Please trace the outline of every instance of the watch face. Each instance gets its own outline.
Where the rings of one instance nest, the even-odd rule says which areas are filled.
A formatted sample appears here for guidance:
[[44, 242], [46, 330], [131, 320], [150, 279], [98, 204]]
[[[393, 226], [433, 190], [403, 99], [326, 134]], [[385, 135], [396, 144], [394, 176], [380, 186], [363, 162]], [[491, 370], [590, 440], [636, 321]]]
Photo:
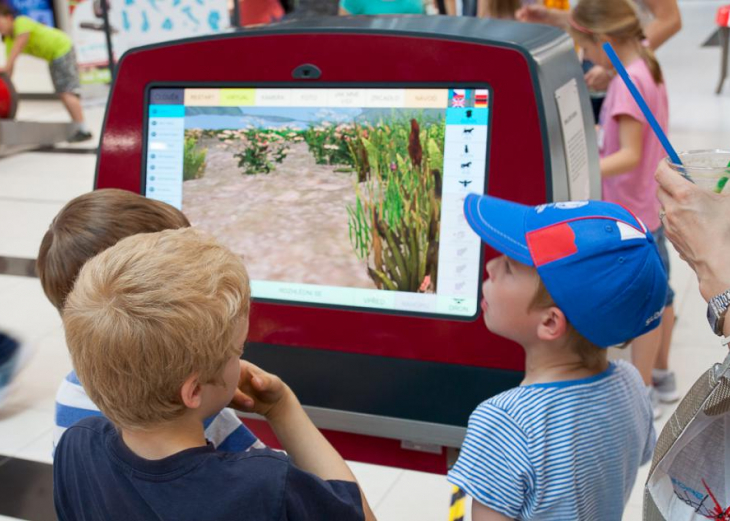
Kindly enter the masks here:
[[712, 301], [708, 304], [707, 313], [707, 318], [710, 325], [712, 329], [715, 334], [720, 335], [723, 331], [718, 331], [719, 327], [719, 317], [714, 308]]
[[722, 336], [723, 332], [724, 319], [728, 309], [728, 305], [730, 294], [730, 289], [729, 291], [719, 295], [711, 299], [708, 304], [707, 317], [710, 324], [715, 334]]

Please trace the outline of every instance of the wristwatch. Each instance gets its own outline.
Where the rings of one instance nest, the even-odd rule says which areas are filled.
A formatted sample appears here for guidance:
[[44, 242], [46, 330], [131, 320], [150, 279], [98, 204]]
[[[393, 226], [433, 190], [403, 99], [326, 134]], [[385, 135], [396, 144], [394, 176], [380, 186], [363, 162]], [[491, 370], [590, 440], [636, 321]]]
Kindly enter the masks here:
[[714, 297], [709, 301], [707, 315], [708, 320], [715, 334], [719, 336], [723, 336], [724, 321], [729, 307], [730, 307], [730, 289]]

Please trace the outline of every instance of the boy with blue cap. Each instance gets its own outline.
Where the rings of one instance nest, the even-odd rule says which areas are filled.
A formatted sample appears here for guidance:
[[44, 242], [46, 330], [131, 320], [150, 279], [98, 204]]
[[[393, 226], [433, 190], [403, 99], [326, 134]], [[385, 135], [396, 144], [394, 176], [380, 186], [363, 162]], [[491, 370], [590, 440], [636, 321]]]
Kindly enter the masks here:
[[472, 520], [620, 520], [640, 466], [650, 460], [655, 442], [651, 407], [638, 371], [625, 361], [608, 362], [606, 348], [623, 344], [659, 326], [666, 296], [666, 275], [651, 233], [639, 219], [618, 204], [594, 201], [567, 202], [530, 207], [489, 196], [467, 195], [464, 208], [468, 224], [489, 246], [504, 254], [487, 262], [487, 279], [483, 285], [482, 311], [485, 324], [493, 332], [522, 344], [526, 355], [525, 376], [520, 386], [488, 399], [472, 413], [460, 457], [447, 478], [474, 498]]

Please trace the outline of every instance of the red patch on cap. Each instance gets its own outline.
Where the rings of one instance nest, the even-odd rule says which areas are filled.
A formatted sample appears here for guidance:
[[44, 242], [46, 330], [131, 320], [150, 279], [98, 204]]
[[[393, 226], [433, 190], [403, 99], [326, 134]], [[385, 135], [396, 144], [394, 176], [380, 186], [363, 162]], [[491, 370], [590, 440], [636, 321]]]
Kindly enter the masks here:
[[535, 266], [539, 267], [551, 262], [565, 258], [578, 252], [577, 246], [575, 243], [575, 233], [568, 223], [561, 224], [529, 232], [526, 236], [527, 243]]

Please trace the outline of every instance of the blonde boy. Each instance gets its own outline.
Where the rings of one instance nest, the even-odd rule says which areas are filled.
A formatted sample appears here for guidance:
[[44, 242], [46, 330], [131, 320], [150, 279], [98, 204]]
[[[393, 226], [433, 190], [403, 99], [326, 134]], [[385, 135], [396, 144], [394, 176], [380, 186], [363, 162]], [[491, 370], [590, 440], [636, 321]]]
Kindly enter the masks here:
[[[190, 229], [130, 236], [85, 264], [64, 307], [63, 320], [74, 366], [90, 397], [107, 417], [83, 419], [64, 433], [56, 450], [54, 469], [54, 498], [59, 519], [168, 519], [172, 520], [373, 519], [349, 468], [307, 417], [293, 392], [277, 378], [250, 364], [239, 364], [248, 329], [250, 294], [248, 277], [241, 259], [209, 237]], [[290, 457], [266, 449], [237, 453], [221, 452], [205, 441], [203, 422], [231, 401], [236, 392], [244, 408], [264, 415]]]
[[[46, 296], [62, 315], [66, 300], [83, 265], [90, 259], [125, 238], [133, 235], [189, 227], [190, 223], [182, 212], [167, 204], [147, 198], [129, 191], [116, 189], [101, 189], [84, 194], [73, 199], [62, 208], [53, 220], [44, 236], [38, 253], [36, 269]], [[55, 424], [53, 443], [54, 448], [66, 428], [86, 417], [100, 415], [99, 409], [87, 394], [73, 370], [62, 382], [56, 395]], [[263, 444], [245, 427], [233, 410], [226, 408], [206, 421], [206, 438], [222, 451], [241, 452], [253, 447], [262, 448]]]
[[606, 350], [658, 327], [666, 297], [666, 277], [654, 241], [644, 224], [628, 211], [612, 203], [582, 201], [530, 207], [486, 196], [468, 195], [464, 203], [467, 222], [484, 241], [504, 255], [486, 263], [488, 278], [483, 285], [482, 316], [490, 331], [519, 343], [525, 350], [525, 376], [521, 385], [485, 401], [472, 413], [459, 459], [448, 478], [473, 497], [473, 521], [517, 519], [524, 520], [620, 520], [640, 466], [650, 459], [655, 440], [650, 403], [637, 370], [627, 362], [607, 362]]

